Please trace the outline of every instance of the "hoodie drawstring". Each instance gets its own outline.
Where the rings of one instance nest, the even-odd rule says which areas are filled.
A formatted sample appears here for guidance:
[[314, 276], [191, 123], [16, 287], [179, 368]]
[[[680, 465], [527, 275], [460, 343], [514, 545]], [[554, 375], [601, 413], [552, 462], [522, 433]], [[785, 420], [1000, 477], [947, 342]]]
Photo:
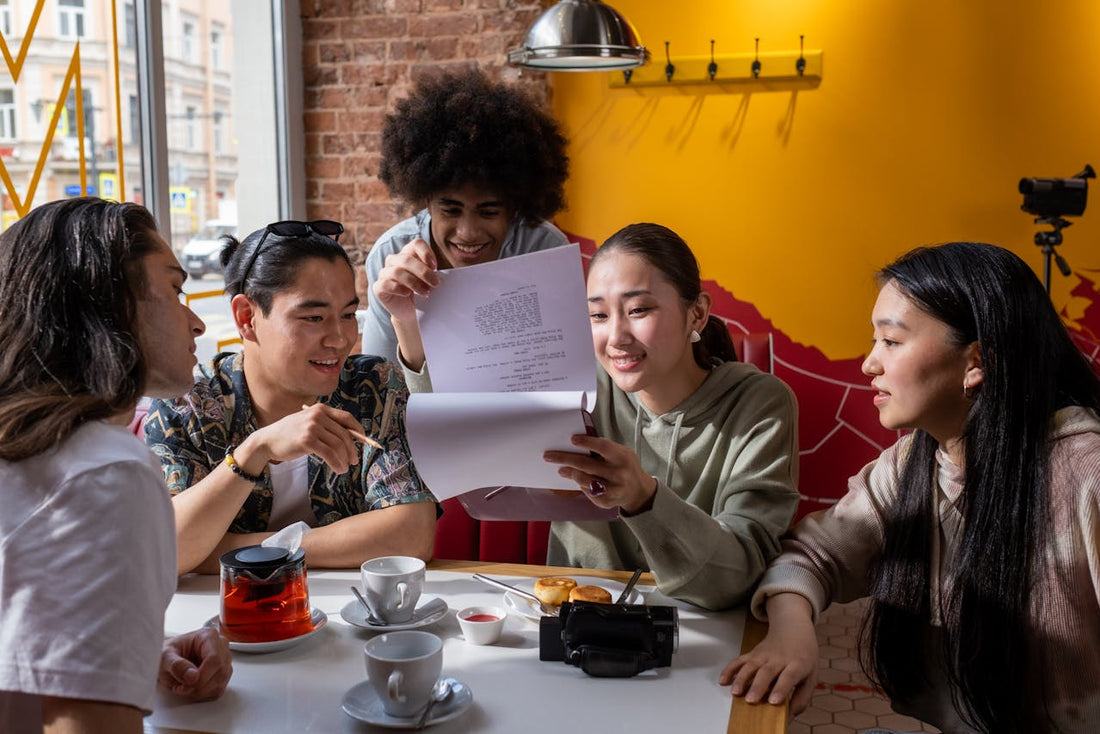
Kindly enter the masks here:
[[[660, 479], [665, 486], [671, 486], [671, 480], [673, 469], [677, 456], [677, 449], [679, 437], [684, 419], [684, 413], [679, 411], [673, 424], [664, 464], [664, 476]], [[635, 421], [633, 443], [635, 453], [640, 456], [641, 447], [646, 446], [643, 441], [643, 418], [647, 413], [640, 405], [635, 416]]]

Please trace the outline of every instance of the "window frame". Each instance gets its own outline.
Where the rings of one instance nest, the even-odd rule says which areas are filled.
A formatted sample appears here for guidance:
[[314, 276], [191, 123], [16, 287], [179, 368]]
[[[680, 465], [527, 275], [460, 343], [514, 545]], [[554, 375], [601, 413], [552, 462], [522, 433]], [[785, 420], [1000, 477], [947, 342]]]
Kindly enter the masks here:
[[[304, 219], [306, 215], [305, 198], [305, 141], [303, 108], [304, 100], [301, 61], [301, 21], [299, 0], [269, 0], [272, 23], [272, 46], [275, 101], [276, 173], [274, 185], [278, 219]], [[163, 37], [163, 11], [161, 0], [135, 0], [136, 21], [138, 95], [141, 111], [142, 199], [165, 231], [166, 239], [171, 242], [170, 188]]]

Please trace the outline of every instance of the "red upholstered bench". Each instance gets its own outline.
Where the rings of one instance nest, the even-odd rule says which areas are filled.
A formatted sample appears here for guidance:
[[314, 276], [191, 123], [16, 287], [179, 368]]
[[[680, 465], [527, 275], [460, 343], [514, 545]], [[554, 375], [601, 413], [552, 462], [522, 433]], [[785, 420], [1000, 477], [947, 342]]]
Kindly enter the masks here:
[[[470, 517], [456, 498], [442, 502], [444, 514], [438, 519], [434, 552], [436, 558], [459, 560], [477, 560], [493, 562], [545, 564], [549, 531], [549, 522], [493, 521], [482, 522]], [[770, 333], [731, 334], [735, 348], [742, 360], [753, 364], [763, 371], [772, 371], [772, 338]]]

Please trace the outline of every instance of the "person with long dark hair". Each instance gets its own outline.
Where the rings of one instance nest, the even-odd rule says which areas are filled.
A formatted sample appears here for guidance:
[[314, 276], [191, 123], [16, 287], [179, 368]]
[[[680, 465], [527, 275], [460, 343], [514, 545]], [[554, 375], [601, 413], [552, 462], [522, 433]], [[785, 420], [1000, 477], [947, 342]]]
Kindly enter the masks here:
[[276, 222], [252, 233], [241, 243], [229, 237], [221, 254], [233, 317], [244, 344], [241, 353], [222, 353], [198, 368], [197, 384], [179, 401], [154, 401], [145, 424], [146, 442], [160, 458], [175, 509], [180, 571], [218, 572], [221, 553], [257, 543], [300, 520], [313, 528], [301, 541], [311, 567], [357, 567], [367, 559], [387, 555], [432, 556], [437, 505], [411, 462], [403, 418], [408, 394], [400, 369], [376, 356], [350, 355], [357, 336], [356, 309], [359, 302], [348, 256], [336, 239], [344, 229], [337, 221], [320, 220], [311, 222]]
[[164, 612], [176, 588], [173, 512], [154, 458], [127, 428], [141, 395], [175, 396], [190, 387], [196, 339], [205, 326], [179, 299], [186, 275], [144, 207], [80, 197], [38, 206], [0, 235], [0, 508], [0, 731], [142, 731], [142, 711], [151, 709], [157, 683], [193, 701], [215, 698], [224, 691], [232, 669], [228, 644], [215, 630], [205, 629], [164, 640]]
[[1100, 381], [1071, 341], [1041, 284], [1024, 261], [1009, 251], [987, 244], [959, 242], [913, 250], [880, 272], [882, 286], [872, 314], [873, 348], [864, 363], [883, 427], [912, 430], [849, 481], [849, 492], [831, 509], [805, 517], [784, 542], [784, 551], [770, 566], [752, 600], [752, 612], [771, 623], [767, 637], [755, 650], [732, 661], [719, 678], [748, 700], [779, 703], [792, 693], [792, 712], [805, 708], [814, 685], [818, 654], [813, 622], [829, 603], [871, 597], [861, 634], [864, 670], [887, 692], [896, 710], [923, 720], [949, 734], [1100, 731]]
[[562, 465], [558, 473], [574, 481], [598, 507], [619, 509], [621, 521], [557, 522], [552, 525], [547, 561], [554, 565], [652, 571], [662, 593], [712, 609], [725, 609], [742, 601], [779, 548], [779, 537], [787, 528], [797, 507], [797, 405], [792, 392], [780, 379], [738, 360], [725, 325], [710, 313], [710, 296], [702, 287], [697, 261], [684, 240], [665, 226], [645, 223], [629, 225], [614, 234], [598, 249], [588, 268], [587, 290], [594, 348], [599, 367], [593, 422], [600, 437], [574, 435], [575, 452], [547, 451], [545, 460]]

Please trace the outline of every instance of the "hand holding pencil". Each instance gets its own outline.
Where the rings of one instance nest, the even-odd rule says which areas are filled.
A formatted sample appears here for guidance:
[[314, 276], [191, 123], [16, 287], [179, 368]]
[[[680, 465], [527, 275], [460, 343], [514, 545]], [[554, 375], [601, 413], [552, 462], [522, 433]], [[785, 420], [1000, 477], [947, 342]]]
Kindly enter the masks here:
[[[365, 435], [361, 430], [349, 429], [349, 433], [354, 439], [360, 443], [374, 448], [382, 451], [385, 448], [378, 441]], [[309, 410], [312, 406], [303, 404], [302, 406], [302, 410]]]

